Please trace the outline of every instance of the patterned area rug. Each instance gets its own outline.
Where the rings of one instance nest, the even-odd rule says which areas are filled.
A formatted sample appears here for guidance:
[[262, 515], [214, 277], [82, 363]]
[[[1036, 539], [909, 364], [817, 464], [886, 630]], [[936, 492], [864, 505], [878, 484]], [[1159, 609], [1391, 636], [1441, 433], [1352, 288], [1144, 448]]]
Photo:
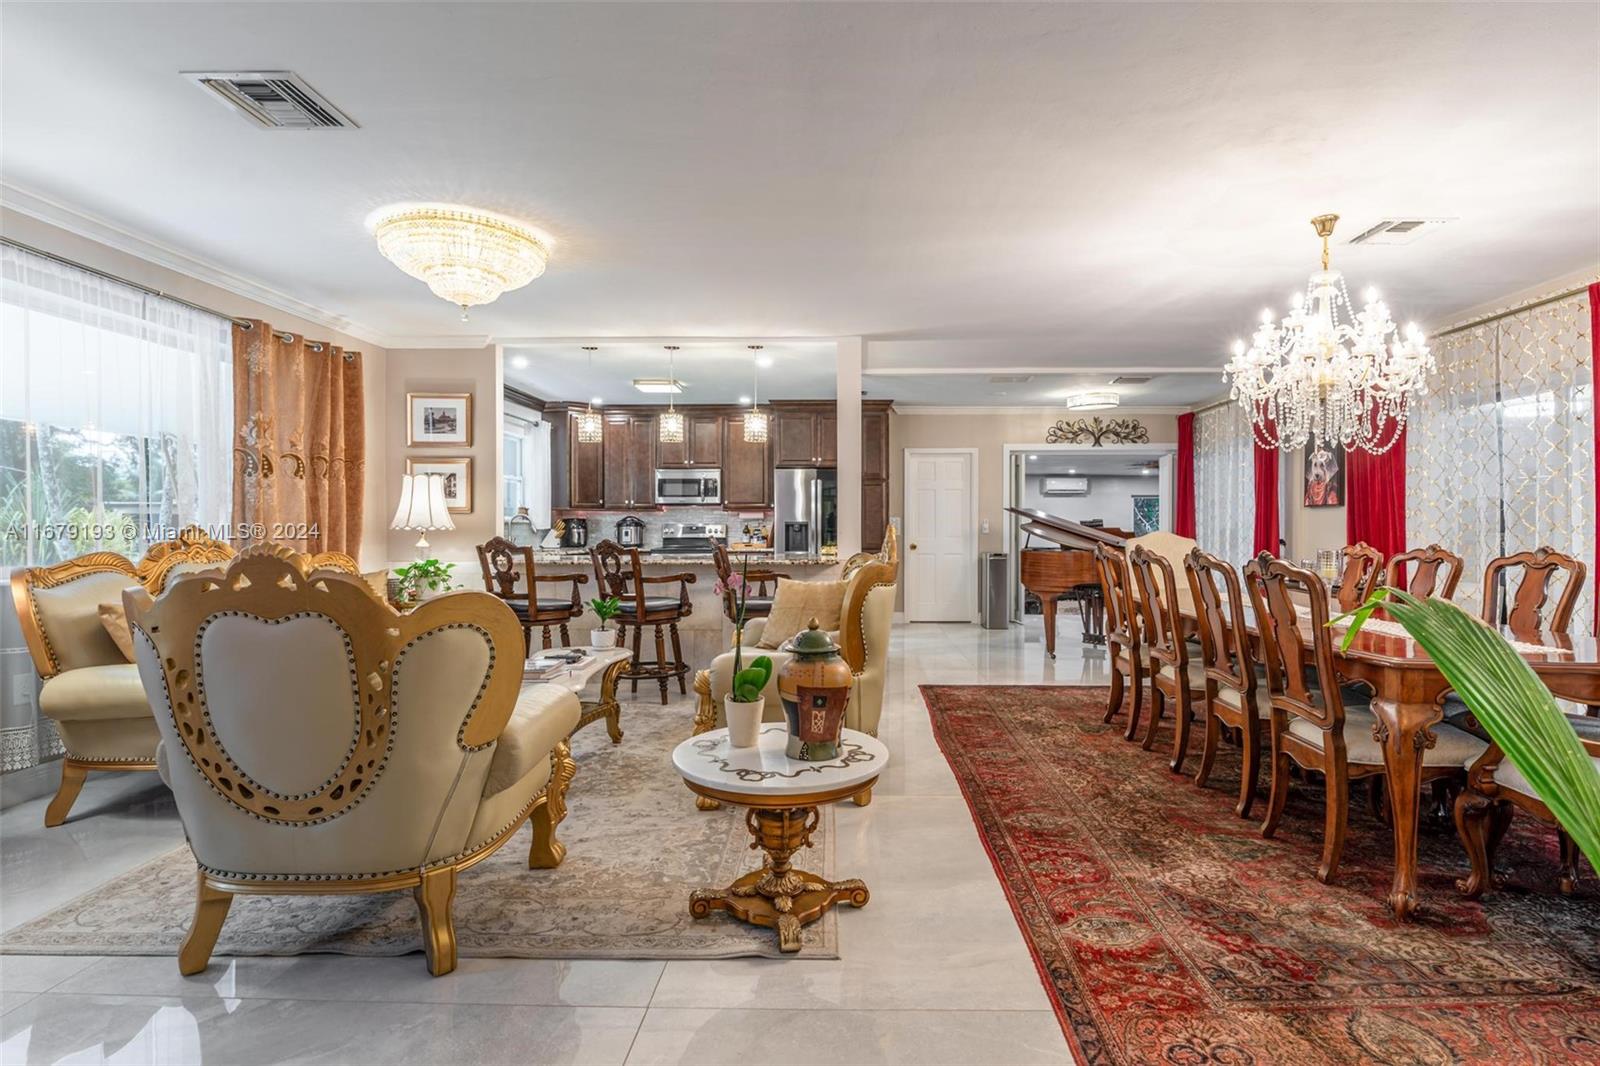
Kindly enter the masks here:
[[[572, 744], [578, 767], [568, 795], [569, 813], [558, 834], [569, 852], [556, 870], [529, 870], [526, 863], [532, 828], [525, 825], [492, 856], [460, 876], [454, 905], [459, 954], [463, 957], [638, 959], [711, 959], [749, 956], [782, 957], [774, 934], [718, 913], [698, 921], [689, 917], [689, 893], [696, 887], [722, 887], [757, 863], [740, 810], [700, 812], [669, 761], [672, 748], [689, 734], [690, 707], [641, 703], [623, 704], [624, 742], [613, 748], [600, 722], [581, 730]], [[175, 955], [192, 915], [195, 867], [188, 847], [180, 847], [4, 935], [0, 951], [21, 954]], [[398, 955], [421, 950], [415, 906], [409, 891], [367, 896], [236, 896], [215, 955], [288, 955], [317, 952], [373, 956]], [[804, 928], [801, 958], [838, 958], [837, 915], [831, 913]], [[823, 877], [834, 877], [832, 812], [825, 807], [814, 851], [800, 856]]]
[[1477, 903], [1462, 900], [1452, 884], [1468, 867], [1448, 822], [1425, 822], [1420, 865], [1421, 920], [1403, 926], [1391, 921], [1384, 902], [1392, 872], [1391, 836], [1363, 803], [1353, 804], [1350, 835], [1335, 885], [1316, 881], [1323, 813], [1320, 789], [1297, 780], [1276, 839], [1263, 840], [1257, 824], [1233, 816], [1240, 760], [1226, 744], [1206, 789], [1168, 771], [1170, 731], [1150, 753], [1121, 738], [1122, 721], [1103, 726], [1104, 688], [922, 686], [936, 736], [959, 782], [1070, 1040], [1083, 1063], [1488, 1063], [1600, 1062], [1600, 895], [1591, 876], [1572, 899], [1558, 895], [1555, 833], [1519, 815], [1497, 855], [1506, 883]]

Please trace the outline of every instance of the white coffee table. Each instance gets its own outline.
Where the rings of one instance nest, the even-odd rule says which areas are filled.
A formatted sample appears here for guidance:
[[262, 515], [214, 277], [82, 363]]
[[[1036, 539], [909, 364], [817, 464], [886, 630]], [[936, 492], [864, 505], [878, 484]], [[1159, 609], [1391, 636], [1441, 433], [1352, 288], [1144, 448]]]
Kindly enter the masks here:
[[755, 748], [730, 748], [725, 727], [694, 736], [675, 747], [672, 761], [688, 787], [698, 795], [747, 808], [746, 825], [767, 859], [763, 868], [740, 877], [724, 890], [693, 890], [690, 901], [691, 915], [702, 919], [718, 909], [749, 923], [777, 929], [781, 952], [800, 951], [800, 929], [843, 901], [859, 909], [870, 899], [867, 887], [859, 878], [833, 882], [791, 866], [792, 854], [809, 845], [819, 820], [819, 806], [848, 799], [873, 785], [888, 763], [888, 749], [875, 738], [855, 730], [842, 730], [839, 758], [823, 762], [804, 762], [786, 757], [787, 727], [781, 723], [766, 723]]
[[[552, 648], [547, 651], [578, 651], [586, 653], [585, 660], [547, 679], [525, 679], [524, 685], [553, 684], [566, 688], [580, 696], [582, 714], [573, 732], [593, 722], [605, 719], [610, 740], [615, 744], [622, 740], [623, 734], [620, 724], [620, 704], [615, 694], [620, 675], [631, 660], [631, 653], [621, 648], [598, 649], [577, 647], [564, 649]], [[583, 700], [582, 693], [598, 674], [600, 679], [598, 700]], [[542, 652], [534, 652], [529, 661], [539, 658]]]

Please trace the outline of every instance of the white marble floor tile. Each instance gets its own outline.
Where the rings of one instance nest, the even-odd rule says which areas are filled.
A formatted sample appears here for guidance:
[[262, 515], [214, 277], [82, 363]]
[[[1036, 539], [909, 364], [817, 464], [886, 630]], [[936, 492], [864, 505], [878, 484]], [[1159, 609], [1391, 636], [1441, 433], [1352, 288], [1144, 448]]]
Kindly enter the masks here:
[[0, 1060], [7, 1064], [71, 1062], [75, 1063], [224, 1064], [283, 1063], [529, 1063], [616, 1064], [624, 1062], [644, 1012], [637, 1008], [382, 1004], [329, 1000], [230, 999], [221, 997], [87, 996], [43, 994], [0, 1017]]
[[803, 1010], [679, 1010], [651, 1007], [628, 1058], [629, 1066], [652, 1066], [683, 1063], [740, 1066], [751, 1063], [862, 1066], [879, 1063], [951, 1064], [1004, 1063], [1018, 1066], [1072, 1062], [1055, 1016], [1050, 1011], [834, 1011], [824, 1014]]
[[0, 1017], [36, 997], [40, 993], [0, 991]]
[[0, 992], [44, 992], [100, 960], [95, 956], [2, 955], [0, 959]]

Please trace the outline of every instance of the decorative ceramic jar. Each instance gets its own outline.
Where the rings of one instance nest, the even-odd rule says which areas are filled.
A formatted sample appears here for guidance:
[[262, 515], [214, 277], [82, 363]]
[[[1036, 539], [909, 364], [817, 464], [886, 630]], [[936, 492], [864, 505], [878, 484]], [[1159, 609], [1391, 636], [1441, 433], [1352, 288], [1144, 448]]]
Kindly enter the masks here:
[[821, 630], [816, 619], [812, 619], [808, 628], [782, 647], [794, 656], [779, 669], [777, 685], [788, 728], [787, 754], [792, 760], [827, 761], [838, 757], [840, 735], [853, 683], [851, 668], [841, 657], [839, 647], [827, 633]]

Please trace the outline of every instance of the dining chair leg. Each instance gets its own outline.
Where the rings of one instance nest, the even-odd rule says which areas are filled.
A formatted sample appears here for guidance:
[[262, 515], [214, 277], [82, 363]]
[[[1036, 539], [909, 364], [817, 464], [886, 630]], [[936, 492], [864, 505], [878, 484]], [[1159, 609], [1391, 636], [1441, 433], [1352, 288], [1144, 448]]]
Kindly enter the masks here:
[[1579, 873], [1579, 853], [1575, 840], [1565, 831], [1558, 827], [1557, 831], [1560, 853], [1559, 890], [1564, 895], [1572, 895], [1576, 890]]
[[1256, 728], [1244, 727], [1240, 728], [1242, 753], [1242, 762], [1240, 788], [1240, 798], [1235, 810], [1236, 815], [1241, 818], [1248, 818], [1254, 802], [1259, 779], [1261, 754], [1260, 747], [1259, 720]]
[[552, 639], [550, 626], [546, 625], [542, 627], [542, 648], [548, 651], [552, 646]]
[[1261, 835], [1265, 838], [1273, 837], [1279, 824], [1286, 804], [1290, 777], [1289, 770], [1291, 761], [1287, 753], [1283, 751], [1278, 734], [1274, 730], [1271, 741], [1271, 778], [1267, 812], [1261, 828]]
[[1175, 728], [1173, 757], [1168, 765], [1173, 773], [1181, 773], [1183, 764], [1186, 758], [1193, 718], [1193, 701], [1191, 695], [1181, 694], [1174, 698], [1175, 716]]
[[1146, 751], [1152, 750], [1161, 719], [1166, 705], [1166, 698], [1164, 692], [1152, 683], [1151, 688], [1151, 713], [1142, 744], [1142, 749]]
[[1109, 724], [1120, 710], [1125, 693], [1125, 689], [1122, 671], [1117, 666], [1115, 652], [1112, 656], [1112, 673], [1107, 707], [1102, 721]]
[[532, 627], [531, 623], [525, 623], [521, 626], [524, 638], [525, 658], [531, 657], [531, 635]]
[[[632, 655], [631, 671], [636, 672], [640, 669], [642, 630], [642, 624], [633, 626]], [[637, 695], [638, 677], [630, 678], [630, 688], [631, 694]]]
[[1326, 766], [1324, 773], [1326, 779], [1325, 796], [1325, 825], [1322, 857], [1317, 874], [1318, 879], [1324, 883], [1331, 883], [1336, 875], [1344, 846], [1348, 823], [1349, 783], [1347, 771], [1341, 766]]
[[676, 673], [681, 695], [687, 695], [686, 675], [687, 671], [682, 655], [680, 637], [677, 623], [673, 622], [670, 626], [670, 642], [673, 655], [673, 667]]
[[559, 634], [561, 647], [566, 648], [571, 647], [571, 640], [567, 623], [561, 623], [559, 627]]
[[666, 672], [667, 667], [665, 639], [662, 626], [658, 623], [654, 628], [655, 656], [656, 668], [658, 675], [657, 679], [660, 691], [660, 701], [664, 706], [668, 701], [668, 684], [669, 676]]
[[1127, 726], [1124, 733], [1124, 739], [1131, 741], [1137, 736], [1137, 729], [1141, 715], [1145, 687], [1141, 669], [1136, 663], [1130, 667], [1130, 685], [1132, 692], [1132, 702]]
[[1455, 881], [1457, 888], [1466, 899], [1478, 899], [1488, 887], [1492, 877], [1491, 850], [1489, 846], [1489, 821], [1495, 801], [1469, 790], [1464, 792], [1458, 797], [1454, 807], [1454, 818], [1459, 838], [1468, 859], [1470, 867], [1469, 877]]
[[1201, 762], [1195, 777], [1196, 787], [1204, 787], [1208, 781], [1213, 765], [1216, 752], [1220, 744], [1221, 722], [1211, 710], [1208, 702], [1205, 711], [1205, 727], [1202, 742]]

